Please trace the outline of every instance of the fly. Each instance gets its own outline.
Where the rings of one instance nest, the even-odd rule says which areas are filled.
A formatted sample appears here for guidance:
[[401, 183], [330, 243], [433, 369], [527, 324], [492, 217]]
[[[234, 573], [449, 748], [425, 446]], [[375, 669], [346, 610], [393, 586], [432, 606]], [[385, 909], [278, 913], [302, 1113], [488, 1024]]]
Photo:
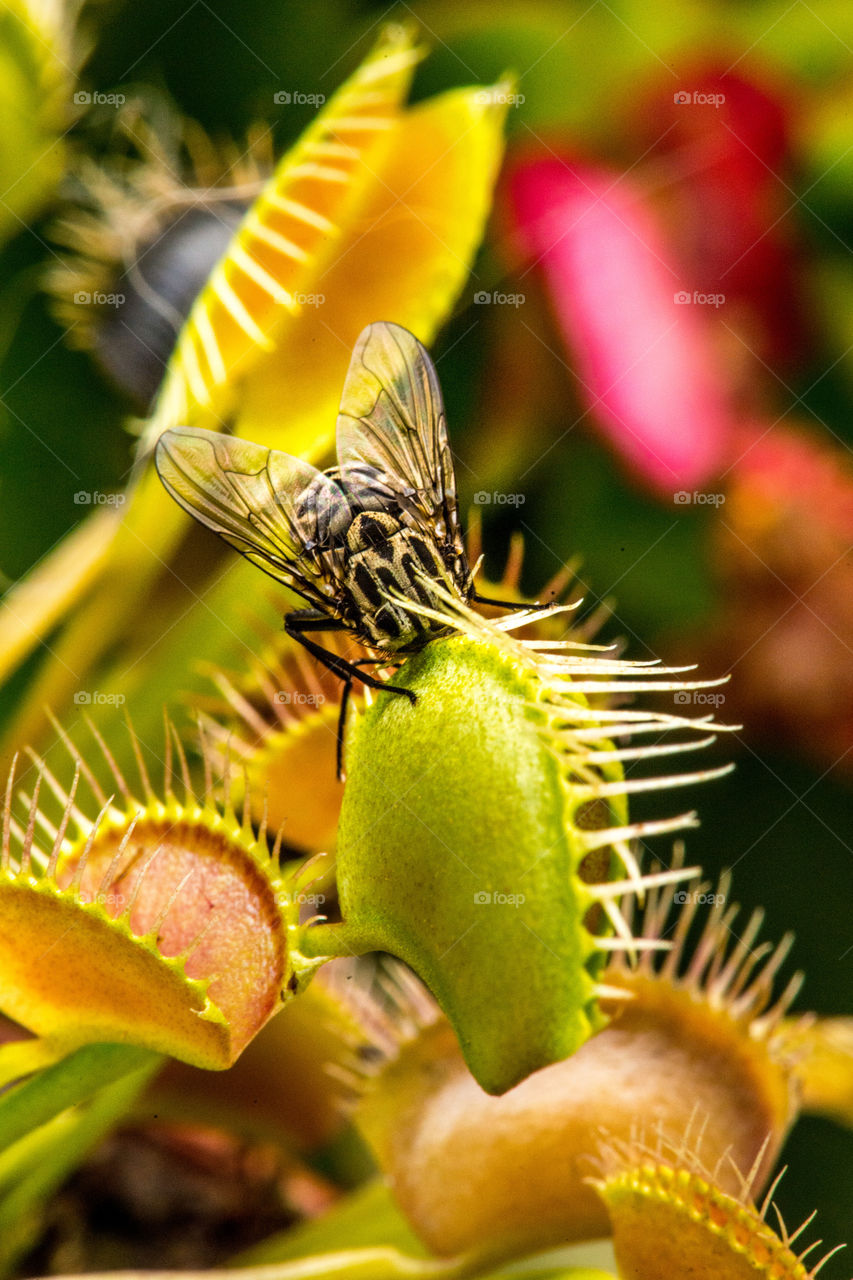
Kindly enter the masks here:
[[425, 614], [422, 609], [443, 612], [437, 585], [463, 603], [503, 604], [475, 593], [459, 524], [455, 482], [440, 386], [433, 363], [423, 345], [404, 328], [386, 321], [367, 325], [357, 340], [345, 381], [336, 427], [337, 465], [323, 473], [304, 459], [203, 428], [181, 427], [163, 432], [156, 446], [155, 465], [166, 490], [186, 510], [262, 570], [300, 595], [310, 606], [285, 615], [284, 630], [345, 682], [344, 705], [353, 680], [416, 700], [415, 692], [383, 681], [309, 638], [305, 632], [345, 631], [383, 655], [376, 663], [415, 652], [453, 628]]

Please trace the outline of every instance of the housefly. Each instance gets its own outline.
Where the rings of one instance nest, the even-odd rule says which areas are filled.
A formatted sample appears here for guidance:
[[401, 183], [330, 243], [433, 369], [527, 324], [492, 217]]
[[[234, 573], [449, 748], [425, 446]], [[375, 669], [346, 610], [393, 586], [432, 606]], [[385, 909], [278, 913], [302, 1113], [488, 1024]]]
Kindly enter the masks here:
[[292, 455], [202, 428], [180, 427], [163, 432], [156, 447], [155, 465], [166, 490], [187, 511], [268, 574], [300, 595], [310, 606], [285, 615], [285, 631], [350, 686], [353, 680], [416, 700], [414, 692], [378, 679], [304, 634], [344, 630], [383, 656], [376, 663], [416, 652], [453, 627], [430, 614], [445, 614], [447, 593], [461, 602], [504, 603], [476, 595], [460, 529], [455, 482], [441, 391], [435, 368], [425, 348], [409, 331], [395, 324], [380, 321], [365, 327], [356, 342], [345, 382], [336, 427], [337, 465], [324, 472]]

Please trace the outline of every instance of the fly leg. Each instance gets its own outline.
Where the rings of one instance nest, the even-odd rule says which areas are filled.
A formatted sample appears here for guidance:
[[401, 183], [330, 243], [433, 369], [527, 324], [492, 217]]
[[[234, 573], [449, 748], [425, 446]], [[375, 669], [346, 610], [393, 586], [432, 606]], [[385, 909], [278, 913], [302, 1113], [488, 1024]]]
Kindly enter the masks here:
[[531, 604], [523, 602], [509, 602], [495, 599], [483, 596], [475, 592], [469, 597], [473, 602], [490, 605], [503, 608], [509, 610], [523, 610], [527, 609], [534, 610], [544, 610], [552, 607], [551, 603], [540, 603], [538, 602]]
[[337, 730], [337, 777], [343, 780], [343, 765], [342, 760], [344, 719], [353, 679], [357, 679], [369, 687], [406, 696], [414, 706], [418, 700], [414, 691], [384, 682], [376, 677], [359, 670], [359, 665], [381, 660], [367, 659], [354, 663], [324, 648], [318, 643], [305, 635], [305, 631], [324, 632], [337, 632], [349, 630], [344, 623], [312, 609], [304, 609], [285, 615], [284, 628], [286, 634], [301, 645], [319, 661], [342, 680], [344, 684]]

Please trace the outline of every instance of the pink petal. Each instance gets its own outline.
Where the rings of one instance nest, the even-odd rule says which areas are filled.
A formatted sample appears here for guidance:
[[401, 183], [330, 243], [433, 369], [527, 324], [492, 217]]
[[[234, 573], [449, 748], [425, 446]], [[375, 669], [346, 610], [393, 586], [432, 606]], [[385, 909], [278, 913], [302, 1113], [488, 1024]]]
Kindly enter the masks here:
[[635, 149], [667, 185], [667, 197], [677, 222], [680, 256], [685, 266], [685, 289], [697, 284], [707, 291], [724, 292], [746, 340], [762, 359], [788, 366], [801, 364], [809, 350], [811, 329], [799, 276], [802, 255], [796, 230], [788, 119], [794, 105], [792, 88], [784, 83], [758, 83], [734, 73], [699, 68], [682, 74], [675, 94], [670, 81], [659, 83], [638, 112]]
[[711, 325], [717, 323], [716, 308], [691, 293], [689, 303], [678, 303], [682, 282], [679, 267], [643, 194], [620, 174], [585, 164], [567, 165], [557, 159], [543, 159], [519, 167], [511, 179], [511, 198], [523, 251], [540, 265], [570, 353], [569, 361], [579, 380], [579, 389], [597, 424], [632, 469], [663, 496], [703, 486], [717, 475], [726, 456], [731, 417], [723, 375], [716, 365]]

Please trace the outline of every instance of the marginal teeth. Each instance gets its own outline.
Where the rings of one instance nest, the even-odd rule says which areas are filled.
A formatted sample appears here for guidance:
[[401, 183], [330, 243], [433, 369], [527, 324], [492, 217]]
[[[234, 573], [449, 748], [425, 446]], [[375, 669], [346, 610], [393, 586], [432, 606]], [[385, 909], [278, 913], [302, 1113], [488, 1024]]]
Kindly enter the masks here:
[[578, 785], [578, 791], [582, 794], [586, 793], [589, 798], [596, 798], [640, 793], [666, 789], [716, 779], [730, 774], [734, 768], [732, 764], [701, 771], [657, 777], [621, 780], [617, 782]]
[[654, 951], [662, 952], [671, 950], [673, 944], [669, 941], [658, 939], [612, 937], [602, 936], [595, 938], [595, 944], [599, 949], [607, 951], [641, 952]]
[[594, 993], [597, 1000], [604, 1001], [609, 1000], [623, 1002], [636, 999], [635, 993], [629, 990], [607, 984], [597, 983], [594, 986]]
[[715, 734], [686, 743], [670, 743], [650, 746], [630, 747], [611, 750], [591, 750], [582, 756], [569, 757], [570, 763], [580, 762], [597, 765], [654, 758], [703, 749], [711, 745], [717, 740]]
[[[604, 737], [614, 738], [626, 736], [636, 737], [643, 734], [660, 733], [663, 727], [660, 720], [647, 713], [632, 713], [623, 711], [616, 714], [635, 715], [640, 718], [629, 721], [608, 723], [607, 735], [603, 734], [600, 727], [580, 728], [572, 728], [572, 737], [575, 741], [597, 743]], [[734, 726], [721, 726], [713, 723], [714, 715], [707, 715], [693, 720], [685, 720], [671, 727], [698, 729], [712, 728], [715, 732], [733, 730]]]
[[[677, 883], [700, 877], [701, 867], [690, 868], [677, 868], [660, 872], [646, 873], [641, 876], [642, 885], [646, 889]], [[634, 892], [638, 883], [632, 879], [600, 882], [585, 885], [585, 891], [592, 897], [598, 900], [605, 901], [610, 898], [618, 898], [625, 894]]]
[[620, 846], [627, 840], [642, 840], [651, 836], [670, 833], [682, 829], [698, 826], [698, 817], [694, 810], [672, 818], [639, 822], [615, 828], [606, 828], [579, 832], [578, 836], [587, 851], [611, 845]]

